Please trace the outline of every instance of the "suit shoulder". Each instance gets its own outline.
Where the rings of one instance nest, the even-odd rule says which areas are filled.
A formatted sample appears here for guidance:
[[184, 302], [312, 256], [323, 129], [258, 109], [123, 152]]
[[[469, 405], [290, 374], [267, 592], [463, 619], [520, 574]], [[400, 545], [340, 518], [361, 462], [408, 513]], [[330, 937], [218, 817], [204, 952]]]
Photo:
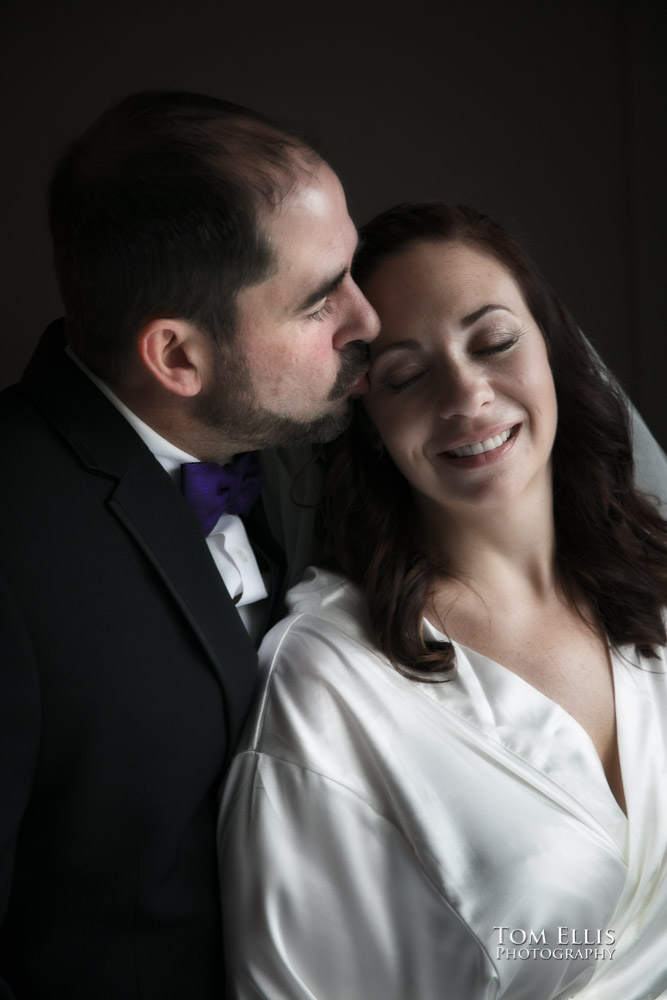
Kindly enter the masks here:
[[47, 461], [47, 455], [63, 453], [63, 444], [55, 429], [22, 389], [21, 385], [15, 385], [0, 393], [0, 436], [6, 466], [12, 468], [17, 477], [30, 476], [30, 469], [37, 475], [45, 475], [39, 468], [40, 464]]

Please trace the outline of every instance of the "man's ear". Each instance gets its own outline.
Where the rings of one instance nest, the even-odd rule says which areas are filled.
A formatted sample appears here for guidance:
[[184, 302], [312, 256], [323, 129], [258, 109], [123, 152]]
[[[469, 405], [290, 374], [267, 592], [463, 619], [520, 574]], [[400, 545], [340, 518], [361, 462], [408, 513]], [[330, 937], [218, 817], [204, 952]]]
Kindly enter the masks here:
[[202, 386], [202, 377], [205, 361], [206, 338], [204, 334], [191, 324], [185, 321], [173, 319], [156, 319], [147, 324], [140, 333], [138, 340], [138, 349], [141, 360], [148, 371], [166, 390], [181, 396], [190, 397], [198, 394]]

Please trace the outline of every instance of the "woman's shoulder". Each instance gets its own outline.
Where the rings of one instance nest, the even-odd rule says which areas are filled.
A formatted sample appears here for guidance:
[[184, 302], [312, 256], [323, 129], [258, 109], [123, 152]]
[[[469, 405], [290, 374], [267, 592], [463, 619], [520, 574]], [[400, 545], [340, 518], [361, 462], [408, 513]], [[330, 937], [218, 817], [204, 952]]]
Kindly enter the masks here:
[[245, 744], [266, 753], [280, 733], [283, 753], [286, 742], [301, 743], [310, 736], [337, 728], [341, 738], [341, 730], [362, 724], [360, 706], [396, 698], [395, 686], [404, 680], [373, 645], [366, 619], [365, 605], [361, 591], [345, 577], [320, 569], [308, 568], [303, 580], [288, 593], [289, 614], [266, 635], [259, 652], [260, 674]]
[[310, 566], [306, 570], [302, 579], [286, 596], [288, 615], [269, 632], [262, 643], [259, 654], [262, 671], [275, 670], [279, 664], [291, 672], [304, 670], [315, 671], [322, 666], [322, 655], [325, 649], [330, 653], [329, 659], [336, 659], [336, 654], [349, 650], [351, 646], [364, 648], [368, 654], [375, 654], [362, 593], [359, 588], [346, 577], [328, 570]]
[[286, 603], [289, 614], [288, 621], [300, 616], [308, 615], [329, 623], [349, 635], [368, 639], [369, 635], [365, 604], [360, 588], [348, 578], [338, 573], [310, 565], [305, 571], [302, 580], [287, 592]]

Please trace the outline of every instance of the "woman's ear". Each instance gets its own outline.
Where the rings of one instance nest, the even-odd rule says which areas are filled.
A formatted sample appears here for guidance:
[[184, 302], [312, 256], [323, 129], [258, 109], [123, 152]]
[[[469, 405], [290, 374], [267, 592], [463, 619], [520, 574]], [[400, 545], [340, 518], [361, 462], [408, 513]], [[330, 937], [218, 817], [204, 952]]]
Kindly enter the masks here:
[[204, 334], [194, 326], [186, 321], [160, 318], [150, 322], [141, 330], [138, 340], [138, 352], [145, 369], [167, 390], [177, 395], [191, 397], [198, 394], [202, 386], [202, 376], [205, 357], [206, 338]]

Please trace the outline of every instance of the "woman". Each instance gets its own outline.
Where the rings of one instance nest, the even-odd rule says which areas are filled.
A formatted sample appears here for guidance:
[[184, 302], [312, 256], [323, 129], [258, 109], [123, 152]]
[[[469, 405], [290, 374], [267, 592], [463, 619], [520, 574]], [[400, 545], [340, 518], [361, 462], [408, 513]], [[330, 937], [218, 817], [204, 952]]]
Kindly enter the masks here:
[[354, 427], [328, 451], [323, 515], [331, 569], [313, 570], [291, 594], [291, 616], [269, 635], [262, 651], [265, 673], [259, 704], [231, 773], [223, 809], [221, 842], [231, 996], [331, 1000], [647, 1000], [667, 994], [667, 687], [664, 612], [667, 601], [667, 524], [633, 485], [631, 446], [624, 407], [565, 309], [515, 242], [501, 228], [472, 210], [427, 203], [386, 212], [363, 230], [356, 278], [380, 316], [383, 328], [373, 347], [368, 391]]

